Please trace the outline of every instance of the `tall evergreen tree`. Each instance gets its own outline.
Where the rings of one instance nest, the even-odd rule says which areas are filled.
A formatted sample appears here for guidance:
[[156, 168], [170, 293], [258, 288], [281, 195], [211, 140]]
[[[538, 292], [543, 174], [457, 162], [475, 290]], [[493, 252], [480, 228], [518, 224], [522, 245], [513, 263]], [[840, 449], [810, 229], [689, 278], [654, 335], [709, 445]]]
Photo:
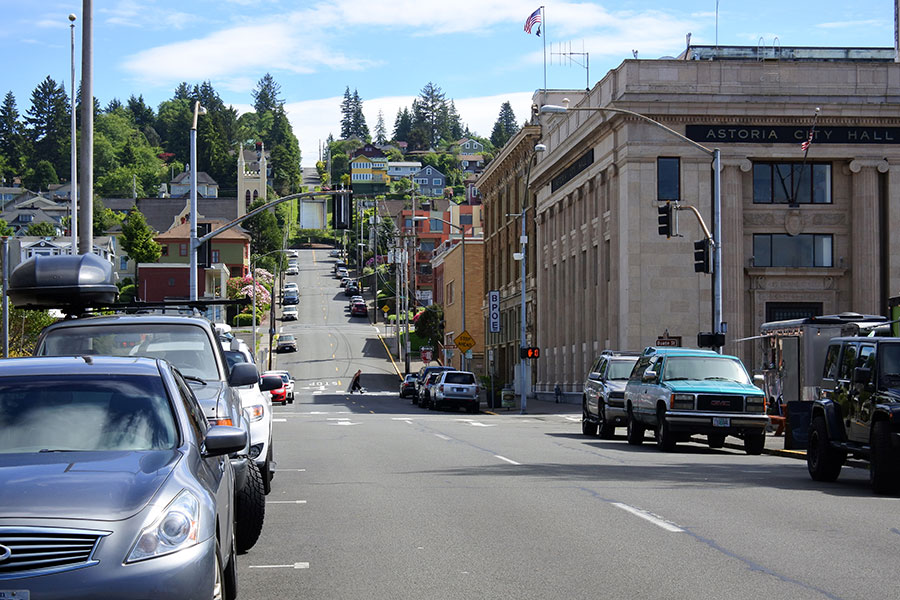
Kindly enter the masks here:
[[412, 118], [409, 109], [405, 108], [399, 110], [395, 119], [393, 134], [393, 139], [396, 141], [402, 141], [407, 142], [412, 128]]
[[436, 146], [439, 139], [441, 116], [445, 101], [445, 96], [440, 88], [429, 81], [419, 94], [418, 103], [414, 102], [414, 127], [422, 127], [426, 131], [428, 143], [432, 146]]
[[380, 145], [385, 144], [387, 140], [386, 136], [386, 132], [384, 120], [383, 111], [379, 109], [375, 130], [375, 142]]
[[27, 133], [33, 149], [30, 161], [35, 164], [41, 160], [50, 161], [57, 173], [68, 173], [70, 161], [70, 118], [68, 98], [63, 87], [48, 76], [32, 91], [31, 106], [27, 112], [26, 123], [28, 128]]
[[447, 127], [449, 131], [449, 140], [454, 141], [461, 139], [464, 135], [464, 130], [460, 116], [455, 106], [454, 101], [450, 99], [448, 111], [448, 123]]
[[111, 113], [115, 112], [124, 108], [122, 102], [117, 98], [112, 98], [107, 104], [107, 105], [103, 112], [107, 113]]
[[344, 96], [341, 105], [341, 139], [348, 139], [353, 133], [353, 124], [354, 110], [353, 99], [348, 86], [345, 90]]
[[302, 182], [301, 161], [301, 155], [298, 141], [292, 130], [289, 120], [283, 106], [279, 106], [272, 113], [274, 117], [271, 140], [271, 150], [270, 157], [273, 165], [274, 185], [277, 192], [282, 195], [287, 195], [298, 190]]
[[502, 148], [508, 140], [514, 136], [519, 129], [511, 104], [507, 101], [502, 104], [498, 118], [494, 125], [490, 139], [491, 142], [495, 148]]
[[370, 134], [363, 112], [363, 104], [357, 90], [354, 90], [352, 98], [352, 134], [363, 140], [369, 140]]
[[1, 176], [9, 181], [14, 177], [22, 174], [24, 166], [24, 159], [27, 153], [27, 144], [23, 125], [20, 120], [20, 116], [17, 109], [15, 96], [10, 90], [5, 96], [3, 102], [0, 106], [0, 157], [4, 157]]
[[261, 114], [270, 111], [283, 104], [283, 100], [280, 96], [281, 91], [281, 87], [274, 79], [270, 73], [266, 73], [257, 83], [257, 87], [252, 93], [254, 100], [254, 109], [257, 114]]
[[126, 107], [131, 116], [133, 122], [139, 130], [143, 130], [147, 126], [152, 126], [155, 120], [155, 115], [153, 109], [145, 103], [142, 95], [137, 96], [131, 95], [128, 100]]
[[190, 86], [185, 82], [181, 82], [176, 88], [173, 95], [173, 99], [178, 100], [188, 100], [192, 98], [191, 90]]

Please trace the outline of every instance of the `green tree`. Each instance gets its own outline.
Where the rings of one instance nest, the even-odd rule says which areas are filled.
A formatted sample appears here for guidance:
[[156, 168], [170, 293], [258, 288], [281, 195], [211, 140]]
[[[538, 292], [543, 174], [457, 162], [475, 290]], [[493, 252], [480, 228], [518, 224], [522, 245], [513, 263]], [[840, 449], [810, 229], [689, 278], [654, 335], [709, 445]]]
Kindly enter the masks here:
[[131, 95], [128, 100], [126, 108], [131, 117], [134, 124], [139, 130], [143, 130], [145, 127], [154, 125], [155, 119], [155, 115], [153, 109], [144, 103], [143, 95], [136, 96]]
[[301, 154], [298, 141], [293, 131], [283, 106], [279, 106], [272, 113], [274, 117], [270, 146], [271, 150], [270, 155], [273, 168], [274, 185], [276, 192], [283, 196], [299, 189], [302, 182], [301, 161]]
[[341, 130], [340, 137], [343, 139], [349, 139], [353, 133], [353, 116], [354, 112], [353, 99], [348, 85], [345, 90], [340, 110], [341, 110], [341, 119], [340, 124]]
[[57, 229], [50, 222], [39, 222], [37, 223], [31, 223], [26, 230], [26, 235], [40, 237], [53, 237], [57, 235]]
[[13, 236], [14, 232], [13, 228], [3, 219], [0, 219], [0, 236]]
[[492, 145], [496, 148], [502, 148], [510, 138], [516, 134], [519, 128], [512, 108], [509, 101], [502, 103], [498, 118], [494, 125], [490, 139]]
[[375, 130], [375, 143], [380, 145], [384, 145], [387, 141], [386, 134], [386, 130], [384, 120], [383, 111], [379, 109]]
[[[148, 225], [144, 216], [140, 211], [134, 208], [128, 214], [122, 223], [122, 231], [121, 242], [123, 250], [135, 263], [135, 281], [137, 286], [138, 278], [137, 267], [138, 263], [157, 263], [161, 255], [161, 246], [154, 239], [156, 232]], [[139, 292], [136, 287], [135, 295], [139, 297]]]
[[58, 319], [50, 315], [48, 311], [28, 310], [10, 307], [9, 318], [9, 348], [10, 356], [17, 357], [23, 357], [32, 356], [39, 336], [44, 328], [55, 322]]
[[[244, 228], [251, 234], [251, 253], [259, 255], [278, 250], [282, 248], [282, 232], [278, 225], [277, 219], [271, 210], [265, 210], [259, 214], [244, 221]], [[258, 200], [250, 205], [250, 211], [254, 210], [264, 204], [263, 200]]]
[[257, 87], [252, 93], [254, 100], [254, 109], [257, 115], [274, 110], [278, 107], [283, 105], [283, 99], [280, 97], [281, 87], [274, 79], [270, 73], [266, 73], [257, 83]]
[[423, 130], [430, 148], [437, 146], [443, 124], [442, 114], [445, 109], [445, 96], [440, 87], [435, 86], [431, 81], [420, 92], [418, 99], [413, 102], [413, 128]]
[[121, 217], [114, 211], [106, 207], [100, 198], [95, 198], [93, 202], [93, 236], [98, 237], [106, 235], [108, 231], [121, 222]]
[[41, 160], [35, 165], [34, 169], [28, 170], [26, 175], [23, 181], [27, 189], [35, 191], [44, 191], [48, 190], [50, 185], [60, 183], [57, 174], [52, 164], [46, 160]]
[[179, 162], [184, 163], [189, 162], [190, 150], [189, 133], [192, 126], [193, 116], [190, 100], [186, 98], [176, 98], [162, 102], [159, 106], [155, 128], [163, 142], [163, 147], [166, 152], [172, 153]]
[[443, 338], [443, 329], [442, 325], [443, 319], [443, 307], [438, 304], [433, 304], [426, 307], [416, 320], [415, 331], [418, 336], [427, 341], [428, 345], [435, 347]]
[[0, 106], [0, 156], [5, 159], [0, 170], [0, 176], [9, 180], [16, 176], [22, 175], [25, 163], [24, 159], [28, 153], [25, 132], [17, 109], [15, 95], [10, 91], [5, 96], [3, 102]]
[[363, 111], [363, 103], [356, 89], [352, 97], [352, 135], [358, 137], [362, 140], [369, 140], [370, 134]]
[[70, 161], [70, 123], [69, 102], [63, 86], [58, 84], [48, 76], [32, 91], [31, 104], [26, 116], [27, 134], [34, 150], [30, 158], [34, 165], [41, 160], [49, 161], [57, 173], [68, 172]]
[[398, 110], [394, 125], [393, 134], [393, 140], [407, 142], [412, 129], [412, 117], [408, 108], [403, 108], [402, 110]]

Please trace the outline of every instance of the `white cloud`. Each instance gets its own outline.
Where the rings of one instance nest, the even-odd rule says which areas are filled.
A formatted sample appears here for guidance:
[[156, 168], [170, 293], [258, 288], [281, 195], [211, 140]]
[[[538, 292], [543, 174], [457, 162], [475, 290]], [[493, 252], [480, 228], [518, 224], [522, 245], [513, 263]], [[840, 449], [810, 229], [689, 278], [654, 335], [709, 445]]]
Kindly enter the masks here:
[[849, 28], [858, 28], [862, 29], [867, 28], [883, 28], [887, 25], [886, 21], [872, 20], [848, 21], [820, 23], [814, 26], [818, 28], [828, 29]]

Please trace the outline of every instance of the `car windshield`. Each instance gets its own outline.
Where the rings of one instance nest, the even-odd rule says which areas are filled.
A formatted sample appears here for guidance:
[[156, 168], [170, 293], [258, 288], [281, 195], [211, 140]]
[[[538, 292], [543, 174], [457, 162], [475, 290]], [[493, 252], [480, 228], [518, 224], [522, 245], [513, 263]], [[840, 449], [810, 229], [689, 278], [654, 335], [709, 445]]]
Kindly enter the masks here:
[[295, 338], [294, 339], [294, 335], [290, 334], [282, 334], [279, 339], [279, 341], [288, 342], [293, 342]]
[[629, 359], [617, 359], [609, 361], [609, 365], [607, 378], [611, 380], [625, 380], [629, 379], [631, 373], [634, 365], [637, 361], [637, 357]]
[[0, 454], [43, 452], [94, 451], [130, 451], [168, 449], [174, 448], [178, 442], [176, 423], [164, 386], [159, 378], [144, 376], [115, 376], [53, 375], [38, 378], [18, 376], [0, 378]]
[[888, 343], [879, 345], [878, 356], [880, 364], [880, 378], [884, 386], [889, 387], [897, 387], [900, 382], [900, 344], [896, 343]]
[[749, 377], [739, 360], [727, 357], [670, 357], [666, 359], [661, 381], [698, 380], [731, 381], [745, 384], [750, 383]]
[[37, 354], [41, 356], [97, 355], [142, 356], [167, 360], [186, 376], [209, 380], [220, 380], [214, 349], [206, 332], [202, 327], [188, 323], [182, 324], [158, 323], [136, 323], [132, 324], [108, 324], [92, 326], [61, 327], [48, 332]]
[[471, 373], [462, 372], [458, 373], [447, 373], [444, 378], [444, 384], [462, 384], [471, 385], [475, 383], [474, 375]]

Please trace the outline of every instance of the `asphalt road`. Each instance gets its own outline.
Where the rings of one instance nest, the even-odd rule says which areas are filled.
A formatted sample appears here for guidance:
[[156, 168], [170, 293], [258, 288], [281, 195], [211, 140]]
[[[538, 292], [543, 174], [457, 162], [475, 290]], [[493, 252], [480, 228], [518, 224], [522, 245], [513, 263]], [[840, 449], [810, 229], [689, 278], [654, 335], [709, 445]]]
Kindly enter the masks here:
[[[238, 563], [241, 598], [414, 599], [682, 598], [687, 599], [830, 598], [833, 599], [897, 597], [896, 560], [900, 543], [899, 499], [872, 495], [865, 470], [845, 468], [837, 484], [811, 482], [802, 461], [684, 443], [675, 454], [660, 453], [649, 440], [641, 448], [627, 445], [622, 435], [611, 441], [582, 437], [577, 406], [546, 414], [471, 414], [424, 411], [396, 397], [397, 377], [372, 324], [350, 318], [325, 252], [301, 252], [300, 320], [283, 328], [298, 335], [299, 352], [277, 356], [278, 367], [290, 370], [296, 378], [296, 403], [276, 408], [274, 448], [278, 464], [261, 539]], [[351, 375], [362, 368], [367, 394], [346, 394]]]

